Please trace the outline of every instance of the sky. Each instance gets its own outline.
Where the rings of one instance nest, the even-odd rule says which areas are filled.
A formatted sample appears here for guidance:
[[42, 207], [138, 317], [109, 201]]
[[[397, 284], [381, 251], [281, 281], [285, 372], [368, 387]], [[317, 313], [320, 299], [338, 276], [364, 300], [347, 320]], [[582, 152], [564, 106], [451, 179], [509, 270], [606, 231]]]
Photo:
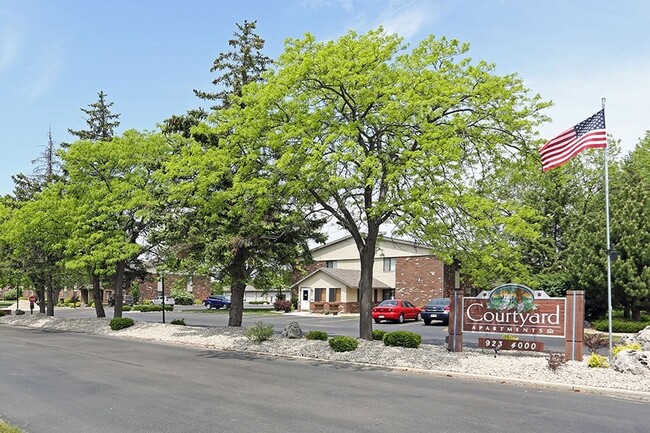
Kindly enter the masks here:
[[516, 73], [532, 91], [555, 104], [545, 113], [553, 119], [538, 130], [542, 138], [549, 139], [595, 113], [601, 108], [601, 98], [606, 98], [607, 131], [620, 141], [624, 153], [631, 151], [650, 126], [649, 105], [650, 97], [650, 34], [647, 30], [650, 2], [641, 0], [265, 0], [185, 0], [0, 0], [0, 196], [13, 192], [12, 174], [34, 172], [33, 160], [43, 152], [50, 128], [55, 143], [74, 141], [67, 129], [86, 129], [83, 109], [97, 100], [97, 93], [104, 90], [115, 114], [119, 112], [121, 124], [116, 133], [131, 129], [152, 131], [166, 118], [206, 104], [194, 96], [192, 89], [215, 91], [209, 69], [219, 53], [225, 52], [238, 22], [257, 20], [257, 32], [266, 42], [264, 53], [272, 59], [281, 54], [286, 38], [301, 38], [309, 32], [322, 41], [335, 39], [352, 29], [360, 33], [383, 26], [387, 31], [401, 35], [412, 47], [429, 35], [451, 37], [470, 44], [469, 56], [475, 61], [484, 60], [495, 64], [498, 75]]

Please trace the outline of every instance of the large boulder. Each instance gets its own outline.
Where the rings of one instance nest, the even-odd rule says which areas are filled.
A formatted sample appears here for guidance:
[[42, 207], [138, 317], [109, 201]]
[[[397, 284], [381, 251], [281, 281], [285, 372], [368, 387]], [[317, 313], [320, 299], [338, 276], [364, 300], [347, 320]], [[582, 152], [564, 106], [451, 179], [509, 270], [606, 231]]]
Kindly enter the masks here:
[[641, 346], [645, 351], [650, 351], [650, 326], [649, 326], [644, 329], [638, 332], [635, 338], [635, 339]]
[[290, 322], [283, 331], [282, 330], [281, 337], [283, 337], [293, 339], [297, 339], [302, 338], [302, 331], [298, 323], [299, 322]]
[[614, 359], [613, 364], [614, 369], [620, 372], [642, 375], [643, 374], [650, 374], [650, 351], [623, 350], [618, 353]]

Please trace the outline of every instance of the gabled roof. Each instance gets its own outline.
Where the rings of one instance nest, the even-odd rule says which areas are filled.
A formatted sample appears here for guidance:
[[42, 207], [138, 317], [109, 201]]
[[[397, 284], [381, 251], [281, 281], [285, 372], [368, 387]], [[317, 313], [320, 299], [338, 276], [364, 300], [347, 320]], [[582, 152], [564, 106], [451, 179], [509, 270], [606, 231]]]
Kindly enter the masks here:
[[[380, 236], [378, 240], [378, 246], [380, 246], [382, 242], [389, 242], [397, 244], [401, 244], [409, 246], [427, 249], [431, 249], [430, 245], [419, 243], [415, 241], [411, 240], [402, 239], [385, 236]], [[310, 249], [313, 252], [347, 240], [353, 237], [352, 235], [346, 235], [346, 236]]]
[[[324, 268], [319, 268], [302, 279], [290, 286], [294, 288], [317, 273], [321, 272], [341, 282], [347, 287], [354, 288], [358, 288], [358, 284], [360, 279], [360, 271], [356, 270], [348, 269]], [[373, 278], [372, 284], [372, 288], [375, 289], [391, 288], [392, 287], [376, 278]]]

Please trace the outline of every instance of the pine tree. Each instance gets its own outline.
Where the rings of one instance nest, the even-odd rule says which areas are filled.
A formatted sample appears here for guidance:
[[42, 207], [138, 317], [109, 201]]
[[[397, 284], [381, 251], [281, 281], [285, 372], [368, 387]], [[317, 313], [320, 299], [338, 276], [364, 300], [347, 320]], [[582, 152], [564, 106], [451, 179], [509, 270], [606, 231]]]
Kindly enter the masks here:
[[[92, 104], [89, 104], [89, 108], [80, 108], [88, 116], [85, 120], [88, 126], [88, 130], [78, 130], [68, 129], [69, 133], [83, 140], [100, 141], [110, 141], [114, 135], [114, 131], [121, 123], [117, 120], [121, 114], [112, 114], [110, 110], [114, 103], [112, 102], [106, 102], [106, 95], [102, 90], [98, 94], [98, 101]], [[62, 144], [62, 147], [68, 147], [68, 144]]]
[[60, 175], [60, 162], [57, 157], [56, 152], [56, 145], [52, 137], [51, 128], [48, 128], [48, 141], [43, 151], [38, 158], [31, 160], [32, 164], [36, 164], [32, 175], [26, 175], [22, 173], [11, 176], [14, 183], [14, 195], [17, 200], [22, 202], [27, 201], [32, 199], [34, 195], [42, 191], [44, 187], [58, 179]]
[[[211, 111], [229, 107], [233, 97], [241, 96], [243, 86], [260, 80], [262, 74], [273, 61], [261, 53], [265, 43], [263, 39], [255, 33], [256, 21], [249, 22], [245, 20], [243, 24], [236, 24], [238, 30], [233, 33], [235, 37], [227, 43], [232, 47], [232, 51], [222, 53], [215, 59], [210, 72], [218, 72], [222, 73], [211, 82], [216, 86], [220, 86], [222, 90], [215, 92], [209, 92], [193, 89], [195, 95], [201, 99], [219, 102], [215, 105], [210, 107]], [[174, 115], [164, 121], [162, 127], [163, 133], [179, 133], [186, 137], [191, 135], [191, 128], [206, 120], [209, 113], [202, 108], [190, 110], [184, 115]], [[194, 138], [203, 143], [210, 142], [209, 137], [194, 134]]]

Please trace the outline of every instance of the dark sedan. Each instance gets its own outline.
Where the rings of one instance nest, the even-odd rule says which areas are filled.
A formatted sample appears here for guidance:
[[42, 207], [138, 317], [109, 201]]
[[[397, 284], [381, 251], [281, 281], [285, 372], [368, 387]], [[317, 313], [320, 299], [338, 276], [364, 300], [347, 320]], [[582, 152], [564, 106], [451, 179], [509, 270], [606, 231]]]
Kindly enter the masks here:
[[449, 298], [438, 298], [430, 301], [422, 310], [420, 314], [423, 320], [425, 325], [430, 325], [433, 320], [442, 321], [443, 324], [448, 324], [449, 320], [450, 300]]

